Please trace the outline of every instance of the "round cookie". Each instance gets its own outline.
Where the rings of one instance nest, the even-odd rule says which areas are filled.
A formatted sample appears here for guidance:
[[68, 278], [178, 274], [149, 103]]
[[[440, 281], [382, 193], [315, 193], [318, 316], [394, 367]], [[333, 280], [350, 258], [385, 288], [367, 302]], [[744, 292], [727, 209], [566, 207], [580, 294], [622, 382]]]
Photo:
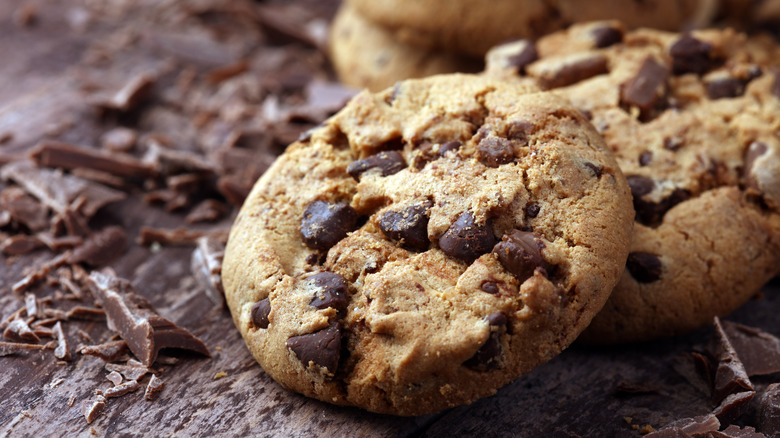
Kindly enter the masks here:
[[379, 91], [392, 85], [399, 80], [424, 77], [442, 73], [463, 72], [477, 72], [483, 67], [480, 59], [457, 55], [438, 50], [420, 48], [397, 41], [390, 32], [366, 20], [346, 4], [342, 4], [332, 22], [329, 41], [329, 53], [334, 69], [343, 83], [358, 88], [367, 88], [373, 91]]
[[585, 342], [612, 343], [646, 340], [679, 334], [710, 324], [714, 316], [725, 316], [756, 294], [764, 284], [780, 272], [780, 68], [780, 50], [770, 38], [750, 38], [726, 29], [679, 34], [650, 30], [627, 32], [616, 22], [593, 22], [575, 26], [532, 43], [525, 40], [497, 47], [487, 55], [486, 75], [535, 84], [565, 98], [590, 117], [614, 153], [632, 189], [636, 220], [627, 267], [607, 304], [582, 336]]
[[630, 28], [649, 27], [670, 30], [701, 26], [709, 23], [717, 11], [718, 2], [714, 0], [660, 0], [648, 1], [598, 0], [585, 2], [573, 0], [494, 0], [488, 3], [472, 0], [441, 0], [437, 1], [401, 0], [347, 0], [363, 16], [389, 30], [399, 41], [419, 47], [438, 48], [482, 56], [493, 46], [517, 38], [535, 39], [576, 22], [605, 19], [620, 19]]
[[473, 75], [455, 74], [401, 82], [379, 94], [361, 93], [330, 119], [287, 149], [252, 189], [231, 230], [222, 269], [226, 297], [235, 322], [253, 355], [271, 376], [288, 389], [335, 404], [353, 405], [377, 412], [404, 415], [431, 413], [483, 397], [559, 353], [577, 337], [604, 304], [626, 261], [633, 214], [628, 186], [600, 137], [582, 114], [551, 94], [534, 92], [533, 88]]

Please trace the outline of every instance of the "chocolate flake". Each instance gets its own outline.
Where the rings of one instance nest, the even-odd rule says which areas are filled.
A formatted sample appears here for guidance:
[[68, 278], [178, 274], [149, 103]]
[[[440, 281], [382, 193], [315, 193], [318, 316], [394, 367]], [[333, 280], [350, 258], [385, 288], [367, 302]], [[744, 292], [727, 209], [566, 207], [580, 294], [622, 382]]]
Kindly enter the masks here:
[[606, 57], [602, 53], [594, 52], [585, 52], [567, 56], [562, 59], [552, 59], [542, 60], [533, 64], [528, 68], [531, 75], [537, 77], [544, 88], [549, 89], [567, 86], [598, 75], [603, 74], [608, 72], [608, 66]]
[[141, 365], [132, 365], [130, 360], [126, 365], [110, 363], [106, 363], [104, 367], [107, 371], [111, 372], [115, 371], [119, 373], [127, 380], [132, 380], [136, 381], [152, 371], [148, 367]]
[[214, 199], [206, 199], [194, 207], [191, 212], [187, 215], [185, 219], [187, 223], [214, 222], [222, 218], [229, 212], [229, 208], [226, 204]]
[[18, 342], [27, 342], [27, 341], [36, 343], [40, 342], [39, 337], [32, 330], [24, 319], [19, 318], [15, 318], [8, 324], [3, 333], [3, 337]]
[[73, 250], [72, 254], [68, 259], [68, 263], [74, 264], [82, 262], [95, 267], [106, 265], [120, 256], [127, 250], [128, 244], [126, 233], [122, 227], [116, 226], [109, 226], [100, 231], [93, 234], [86, 239], [83, 244]]
[[467, 367], [476, 371], [486, 371], [500, 368], [502, 364], [501, 359], [502, 352], [501, 337], [506, 332], [508, 320], [504, 314], [497, 312], [486, 317], [485, 320], [488, 324], [489, 330], [489, 335], [485, 342], [470, 359], [462, 364]]
[[226, 246], [218, 240], [208, 236], [204, 236], [197, 239], [197, 245], [192, 254], [190, 266], [194, 277], [211, 301], [218, 306], [222, 306], [225, 304], [224, 297], [224, 292], [221, 277], [222, 263]]
[[650, 283], [660, 279], [663, 272], [663, 265], [660, 259], [657, 255], [643, 252], [633, 252], [629, 254], [626, 264], [626, 268], [634, 279], [640, 283]]
[[414, 250], [421, 251], [428, 249], [430, 242], [428, 236], [427, 228], [429, 219], [429, 210], [431, 206], [431, 202], [423, 202], [425, 203], [410, 206], [400, 211], [389, 210], [383, 213], [379, 219], [379, 227], [384, 235], [393, 240], [400, 242], [403, 247]]
[[140, 229], [138, 241], [139, 245], [149, 245], [155, 242], [166, 245], [196, 245], [199, 238], [206, 237], [222, 241], [226, 240], [229, 230], [215, 230], [211, 231], [190, 229], [181, 227], [174, 229], [170, 229], [154, 228], [145, 226]]
[[355, 229], [358, 218], [357, 212], [351, 206], [341, 203], [332, 203], [324, 201], [314, 201], [305, 208], [301, 222], [301, 234], [305, 243], [309, 248], [323, 250], [327, 250], [341, 240], [346, 237], [347, 233]]
[[545, 246], [536, 234], [526, 231], [515, 230], [510, 233], [503, 236], [501, 241], [494, 246], [493, 251], [497, 256], [499, 261], [505, 269], [514, 275], [521, 283], [532, 276], [538, 268], [544, 276], [551, 266], [545, 261], [541, 251]]
[[755, 391], [744, 391], [746, 392], [733, 393], [724, 398], [720, 405], [714, 409], [712, 413], [718, 418], [721, 423], [727, 424], [737, 419], [744, 413], [753, 397], [755, 396]]
[[128, 346], [135, 356], [146, 366], [151, 366], [161, 348], [175, 348], [189, 350], [210, 357], [207, 347], [200, 340], [189, 332], [156, 313], [148, 301], [134, 293], [129, 282], [106, 273], [93, 271], [88, 278], [90, 288], [105, 310], [109, 329], [115, 331], [127, 342]]
[[109, 152], [97, 149], [82, 147], [72, 144], [48, 140], [44, 140], [30, 152], [30, 156], [41, 166], [45, 167], [60, 168], [68, 170], [80, 168], [85, 168], [105, 172], [111, 175], [116, 175], [121, 177], [141, 179], [154, 176], [155, 172], [152, 166], [133, 157], [116, 151]]
[[95, 345], [82, 346], [79, 352], [84, 355], [88, 355], [97, 357], [107, 362], [114, 362], [122, 359], [129, 351], [127, 343], [123, 340], [118, 340]]
[[106, 377], [114, 386], [117, 386], [121, 384], [123, 380], [122, 376], [119, 372], [115, 371], [110, 371]]
[[296, 356], [303, 364], [306, 369], [313, 364], [317, 366], [325, 368], [329, 374], [334, 374], [338, 366], [341, 344], [341, 328], [339, 322], [333, 322], [328, 327], [312, 333], [290, 337], [285, 344]]
[[767, 435], [756, 431], [756, 429], [750, 426], [745, 426], [743, 429], [733, 423], [721, 431], [715, 431], [709, 434], [706, 438], [767, 438]]
[[76, 306], [67, 311], [66, 315], [67, 319], [83, 320], [90, 321], [102, 321], [106, 320], [106, 314], [104, 310], [99, 308], [91, 307], [80, 306]]
[[496, 243], [496, 239], [491, 228], [489, 221], [484, 224], [477, 224], [472, 212], [464, 212], [457, 219], [440, 238], [438, 242], [439, 246], [444, 253], [450, 256], [470, 263], [482, 255], [490, 251]]
[[46, 347], [44, 345], [36, 344], [13, 342], [4, 342], [0, 341], [0, 357], [12, 355], [23, 352], [34, 350], [41, 350]]
[[682, 438], [705, 436], [709, 433], [716, 432], [720, 428], [721, 424], [717, 417], [712, 414], [705, 415], [677, 420], [652, 433], [644, 435], [649, 438], [680, 437]]
[[22, 188], [14, 186], [7, 188], [0, 193], [0, 207], [9, 215], [9, 219], [14, 220], [22, 224], [32, 231], [40, 231], [46, 229], [49, 225], [49, 209], [34, 198], [26, 193]]
[[16, 234], [5, 239], [0, 246], [0, 250], [4, 254], [9, 256], [26, 254], [44, 246], [44, 244], [38, 237], [21, 234]]
[[146, 387], [144, 394], [144, 399], [151, 401], [155, 400], [166, 386], [166, 382], [155, 375], [153, 373]]
[[57, 359], [68, 361], [72, 360], [69, 343], [60, 323], [59, 321], [53, 326], [53, 331], [56, 336], [57, 340], [57, 346], [55, 349], [54, 354]]
[[137, 380], [130, 380], [120, 384], [108, 389], [104, 390], [104, 397], [109, 398], [119, 397], [131, 392], [136, 391], [140, 386]]
[[346, 298], [348, 290], [348, 286], [346, 280], [341, 275], [328, 271], [324, 271], [311, 276], [308, 280], [312, 282], [316, 288], [313, 299], [310, 301], [310, 305], [318, 309], [334, 308], [340, 311], [346, 307]]
[[780, 339], [767, 332], [747, 326], [727, 321], [720, 321], [721, 335], [726, 337], [743, 365], [748, 376], [772, 374], [780, 371]]
[[82, 401], [82, 412], [88, 424], [91, 424], [103, 411], [106, 405], [106, 398], [101, 395], [96, 395], [93, 399], [89, 400]]
[[133, 77], [111, 96], [95, 98], [93, 104], [102, 108], [124, 112], [134, 109], [142, 100], [148, 96], [155, 82], [155, 78], [148, 73], [141, 73]]

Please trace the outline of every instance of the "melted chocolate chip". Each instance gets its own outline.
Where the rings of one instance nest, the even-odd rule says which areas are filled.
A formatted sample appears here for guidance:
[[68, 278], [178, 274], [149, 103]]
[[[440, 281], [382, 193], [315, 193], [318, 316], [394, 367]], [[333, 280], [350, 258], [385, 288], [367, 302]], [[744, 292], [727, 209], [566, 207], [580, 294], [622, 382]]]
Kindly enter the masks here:
[[355, 180], [359, 180], [360, 176], [364, 173], [372, 169], [381, 169], [381, 175], [386, 176], [394, 174], [406, 168], [406, 163], [402, 155], [397, 151], [384, 151], [353, 162], [347, 168], [347, 173], [352, 176]]
[[533, 218], [537, 217], [540, 212], [541, 208], [540, 204], [534, 203], [530, 203], [525, 206], [524, 211], [526, 217], [529, 218]]
[[516, 67], [518, 73], [522, 73], [525, 71], [525, 67], [539, 58], [537, 49], [532, 41], [523, 41], [524, 43], [518, 52], [507, 57], [507, 63], [511, 66]]
[[767, 145], [762, 142], [752, 142], [746, 150], [745, 155], [744, 162], [743, 175], [745, 186], [750, 189], [757, 191], [759, 191], [758, 181], [756, 179], [753, 173], [753, 168], [756, 160], [766, 153], [768, 149]]
[[640, 166], [644, 167], [645, 166], [649, 165], [652, 161], [653, 153], [649, 151], [645, 151], [640, 154], [638, 161]]
[[251, 311], [251, 319], [252, 323], [255, 327], [263, 329], [267, 328], [270, 323], [268, 318], [271, 310], [270, 300], [266, 298], [259, 301], [252, 306]]
[[338, 310], [344, 310], [346, 306], [347, 290], [348, 288], [346, 280], [341, 275], [328, 271], [324, 271], [310, 277], [310, 281], [312, 281], [317, 288], [314, 298], [311, 300], [310, 305], [318, 309], [334, 308]]
[[700, 75], [708, 71], [712, 66], [709, 54], [712, 48], [711, 44], [694, 38], [689, 32], [682, 36], [670, 47], [669, 52], [673, 59], [673, 72], [677, 75], [688, 73], [695, 73]]
[[594, 41], [596, 48], [602, 48], [609, 47], [622, 41], [623, 37], [623, 32], [619, 29], [609, 26], [603, 26], [594, 28], [589, 32]]
[[499, 295], [500, 291], [497, 284], [495, 282], [489, 281], [485, 281], [481, 284], [480, 289], [483, 291], [492, 295]]
[[479, 141], [476, 153], [477, 158], [482, 164], [494, 168], [504, 164], [512, 162], [515, 158], [512, 143], [507, 139], [498, 137], [490, 136]]
[[649, 111], [655, 107], [659, 98], [664, 94], [664, 87], [668, 74], [668, 68], [651, 57], [647, 57], [643, 62], [635, 76], [625, 83], [620, 88], [620, 96], [621, 102], [625, 105], [634, 106], [645, 112]]
[[458, 218], [439, 239], [439, 246], [444, 253], [450, 256], [464, 261], [471, 262], [483, 254], [489, 252], [497, 242], [489, 224], [476, 224], [472, 212], [464, 212]]
[[425, 204], [410, 206], [401, 211], [387, 211], [383, 213], [379, 220], [379, 228], [390, 239], [401, 242], [405, 248], [421, 251], [428, 249], [430, 243], [427, 232], [428, 218], [428, 212], [431, 206], [430, 202], [426, 202]]
[[327, 250], [345, 237], [347, 233], [355, 229], [358, 217], [357, 213], [350, 205], [323, 201], [315, 201], [306, 206], [301, 223], [301, 233], [305, 244], [312, 249]]
[[501, 337], [506, 332], [508, 320], [504, 314], [498, 312], [490, 315], [485, 319], [488, 323], [490, 331], [489, 337], [471, 358], [464, 362], [464, 366], [477, 371], [486, 371], [496, 369], [501, 366], [501, 357], [502, 352]]
[[327, 327], [313, 333], [290, 337], [285, 344], [307, 368], [312, 363], [318, 366], [323, 367], [330, 373], [335, 373], [339, 363], [341, 340], [341, 330], [339, 322], [334, 322]]
[[511, 273], [521, 282], [532, 276], [537, 269], [541, 269], [545, 275], [549, 266], [545, 261], [542, 255], [541, 251], [544, 245], [534, 233], [516, 230], [511, 233], [504, 235], [501, 242], [497, 243], [492, 251], [498, 256], [499, 261], [505, 269]]
[[726, 77], [720, 78], [705, 83], [706, 90], [709, 98], [711, 99], [730, 98], [741, 96], [744, 92], [746, 83], [741, 79], [730, 77]]
[[604, 169], [603, 166], [597, 165], [593, 163], [587, 162], [583, 165], [597, 178], [600, 178], [602, 174]]
[[626, 266], [629, 272], [635, 280], [641, 283], [648, 283], [656, 281], [661, 278], [663, 267], [662, 263], [657, 255], [641, 252], [634, 252], [629, 254]]

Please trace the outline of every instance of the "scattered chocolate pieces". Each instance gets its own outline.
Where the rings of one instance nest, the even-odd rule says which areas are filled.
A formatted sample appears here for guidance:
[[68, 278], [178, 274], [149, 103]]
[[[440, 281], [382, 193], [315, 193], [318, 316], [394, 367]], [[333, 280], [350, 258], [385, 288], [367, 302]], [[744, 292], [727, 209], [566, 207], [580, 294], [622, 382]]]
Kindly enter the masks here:
[[0, 341], [0, 357], [7, 356], [23, 352], [34, 350], [41, 350], [45, 348], [45, 345], [36, 344], [13, 342], [4, 342]]
[[19, 318], [15, 318], [7, 325], [3, 333], [3, 337], [16, 342], [32, 342], [36, 343], [40, 342], [39, 337], [32, 330], [24, 319]]
[[127, 178], [141, 179], [154, 176], [154, 169], [150, 165], [131, 156], [115, 151], [109, 152], [98, 149], [88, 148], [66, 143], [46, 140], [42, 142], [31, 151], [30, 156], [41, 166], [45, 167], [67, 169], [85, 168], [105, 172], [109, 174]]
[[111, 363], [105, 363], [105, 369], [110, 372], [114, 372], [115, 371], [119, 373], [127, 380], [134, 380], [136, 381], [152, 371], [148, 367], [141, 365], [134, 365], [130, 363], [133, 361], [128, 361], [128, 364], [124, 365]]
[[101, 303], [105, 310], [109, 329], [116, 331], [127, 342], [128, 346], [133, 353], [144, 365], [149, 366], [154, 362], [160, 349], [165, 348], [175, 348], [188, 350], [210, 356], [207, 348], [201, 341], [186, 330], [177, 326], [168, 320], [158, 315], [147, 300], [133, 293], [132, 287], [129, 282], [106, 273], [94, 271], [89, 276], [89, 286], [94, 295]]
[[103, 266], [111, 262], [123, 254], [126, 250], [128, 246], [128, 240], [125, 231], [120, 226], [110, 226], [93, 234], [86, 239], [83, 244], [75, 248], [68, 259], [68, 263], [74, 264], [82, 262], [95, 267]]
[[653, 438], [678, 437], [682, 438], [695, 437], [703, 437], [710, 433], [718, 431], [721, 424], [717, 417], [711, 414], [691, 418], [687, 418], [675, 421], [654, 432], [645, 435], [646, 437]]
[[169, 229], [155, 228], [145, 226], [141, 228], [137, 243], [141, 245], [149, 245], [155, 242], [166, 245], [195, 245], [200, 238], [206, 237], [222, 241], [226, 241], [229, 230], [206, 231], [184, 228]]

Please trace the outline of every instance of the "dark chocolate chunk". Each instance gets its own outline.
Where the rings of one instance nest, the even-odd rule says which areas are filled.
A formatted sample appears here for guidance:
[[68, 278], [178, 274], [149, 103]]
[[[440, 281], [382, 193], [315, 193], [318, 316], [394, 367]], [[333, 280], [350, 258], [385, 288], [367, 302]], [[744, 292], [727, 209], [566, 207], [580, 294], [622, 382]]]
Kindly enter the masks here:
[[600, 53], [586, 53], [584, 54], [571, 56], [553, 67], [549, 71], [543, 72], [539, 78], [544, 88], [548, 89], [562, 87], [573, 84], [597, 75], [603, 74], [608, 72], [608, 66], [606, 57]]
[[656, 281], [661, 277], [663, 270], [663, 265], [658, 256], [653, 254], [641, 252], [632, 252], [628, 256], [626, 267], [633, 278], [640, 283], [648, 283]]
[[105, 408], [106, 404], [106, 400], [104, 396], [100, 395], [96, 395], [94, 398], [87, 400], [83, 400], [81, 408], [82, 408], [82, 412], [88, 424], [94, 421], [102, 413]]
[[712, 66], [712, 62], [709, 56], [712, 46], [710, 43], [699, 40], [694, 37], [689, 33], [685, 33], [670, 47], [669, 52], [673, 59], [673, 72], [678, 75], [688, 73], [695, 73], [700, 75], [708, 71]]
[[309, 280], [313, 282], [317, 289], [314, 297], [309, 304], [317, 309], [334, 308], [342, 311], [346, 306], [346, 302], [348, 288], [346, 280], [341, 275], [328, 271], [324, 271], [310, 277]]
[[730, 98], [741, 96], [744, 92], [746, 83], [740, 79], [732, 77], [723, 77], [705, 83], [706, 90], [709, 98], [711, 99]]
[[481, 255], [490, 251], [496, 243], [496, 239], [493, 233], [489, 223], [483, 224], [477, 224], [473, 215], [471, 212], [464, 212], [458, 218], [440, 238], [438, 243], [443, 252], [450, 256], [464, 261], [471, 262]]
[[533, 41], [524, 40], [522, 45], [519, 47], [517, 52], [510, 55], [506, 58], [507, 64], [516, 68], [518, 73], [524, 73], [525, 67], [539, 58], [538, 52]]
[[485, 281], [481, 284], [480, 289], [483, 291], [492, 295], [499, 295], [500, 291], [497, 284], [495, 282], [489, 281]]
[[770, 434], [770, 436], [777, 436], [780, 429], [780, 383], [772, 383], [766, 388], [761, 396], [758, 411], [758, 426], [760, 431]]
[[209, 352], [203, 342], [186, 330], [159, 315], [147, 300], [133, 292], [132, 287], [128, 281], [115, 277], [109, 273], [94, 271], [88, 276], [88, 284], [95, 297], [100, 301], [105, 312], [109, 329], [115, 331], [127, 342], [128, 346], [135, 356], [146, 366], [152, 366], [160, 350], [164, 348], [172, 348], [183, 349], [209, 356]]
[[427, 163], [435, 160], [446, 155], [446, 153], [451, 151], [455, 152], [461, 147], [462, 143], [456, 140], [450, 141], [439, 145], [438, 149], [435, 149], [435, 144], [429, 141], [425, 140], [416, 147], [416, 152], [412, 163], [412, 167], [418, 170], [423, 169]]
[[127, 236], [123, 228], [116, 226], [109, 226], [87, 238], [82, 245], [74, 249], [71, 255], [68, 259], [68, 263], [74, 264], [83, 262], [91, 266], [102, 266], [109, 263], [124, 253], [128, 246]]
[[396, 151], [384, 151], [353, 162], [347, 168], [347, 173], [352, 176], [355, 180], [359, 180], [360, 176], [367, 171], [374, 169], [381, 169], [381, 175], [386, 176], [394, 174], [406, 168], [406, 163], [400, 152]]
[[731, 423], [741, 416], [746, 410], [751, 401], [755, 395], [755, 391], [745, 391], [728, 395], [712, 412], [719, 420], [723, 424]]
[[346, 237], [347, 233], [355, 229], [358, 218], [357, 212], [347, 204], [322, 201], [315, 201], [306, 206], [301, 223], [301, 234], [306, 245], [312, 249], [327, 250], [341, 240]]
[[515, 157], [512, 142], [504, 138], [489, 136], [479, 141], [477, 146], [476, 157], [480, 162], [489, 167], [497, 167], [503, 164], [509, 163], [513, 161]]
[[317, 366], [325, 368], [329, 373], [333, 374], [337, 370], [340, 355], [341, 339], [341, 330], [339, 322], [334, 322], [327, 327], [316, 332], [292, 337], [287, 340], [286, 345], [297, 357], [307, 369], [312, 362]]
[[731, 344], [727, 335], [724, 331], [719, 319], [716, 317], [714, 321], [718, 343], [717, 348], [717, 359], [718, 363], [715, 373], [713, 384], [712, 396], [714, 404], [720, 404], [727, 396], [748, 391], [755, 391], [742, 362]]
[[623, 33], [620, 29], [607, 25], [591, 28], [590, 34], [594, 41], [596, 48], [602, 48], [609, 47], [622, 41], [623, 37]]
[[524, 211], [526, 217], [529, 218], [533, 218], [537, 217], [540, 212], [541, 208], [540, 204], [534, 203], [530, 203], [525, 206]]
[[383, 213], [379, 220], [379, 228], [390, 239], [401, 242], [402, 246], [409, 249], [420, 251], [428, 249], [430, 242], [428, 237], [427, 228], [429, 218], [428, 214], [431, 204], [427, 201], [426, 203], [412, 206], [406, 208], [401, 211], [396, 211], [390, 210]]
[[485, 342], [470, 359], [464, 362], [464, 366], [477, 371], [485, 371], [497, 369], [502, 365], [501, 360], [502, 349], [501, 340], [501, 336], [506, 333], [508, 320], [504, 314], [498, 312], [490, 315], [486, 318], [489, 328], [489, 336]]
[[44, 205], [25, 192], [22, 188], [16, 186], [7, 188], [0, 193], [0, 208], [8, 213], [11, 219], [15, 220], [25, 226], [31, 231], [39, 231], [44, 230], [49, 227], [49, 209]]
[[651, 438], [677, 437], [681, 438], [700, 437], [708, 436], [708, 433], [716, 432], [720, 428], [721, 424], [715, 415], [711, 414], [705, 415], [673, 421], [664, 427], [644, 436]]
[[640, 166], [644, 167], [645, 166], [649, 165], [652, 161], [653, 153], [650, 151], [645, 151], [640, 154], [638, 161]]
[[766, 144], [762, 142], [754, 141], [748, 147], [745, 153], [743, 173], [744, 183], [747, 188], [757, 191], [759, 191], [758, 183], [753, 173], [753, 168], [755, 161], [767, 152], [768, 148]]
[[748, 376], [759, 375], [765, 375], [780, 372], [780, 339], [769, 333], [755, 328], [727, 321], [720, 322], [723, 331], [743, 365]]
[[655, 183], [653, 179], [644, 176], [638, 175], [628, 175], [626, 179], [631, 190], [632, 195], [635, 199], [651, 192], [655, 186]]
[[589, 162], [585, 162], [584, 165], [596, 178], [600, 178], [602, 174], [604, 169], [603, 166], [594, 164], [594, 163]]
[[40, 166], [66, 169], [87, 168], [105, 172], [122, 177], [141, 179], [155, 175], [154, 169], [150, 164], [143, 162], [129, 155], [118, 152], [110, 152], [102, 150], [83, 147], [67, 143], [45, 140], [33, 149], [30, 155]]
[[625, 83], [620, 88], [620, 99], [623, 104], [636, 107], [645, 112], [651, 110], [656, 104], [664, 92], [664, 87], [668, 74], [668, 68], [651, 57], [647, 57], [643, 62], [635, 76]]
[[258, 328], [265, 329], [269, 326], [269, 316], [271, 309], [270, 301], [269, 298], [264, 298], [253, 305], [251, 309], [251, 320], [253, 325]]
[[497, 243], [493, 249], [501, 264], [521, 282], [532, 276], [537, 269], [541, 269], [543, 274], [547, 275], [547, 270], [549, 266], [545, 261], [541, 251], [545, 246], [535, 233], [515, 230], [508, 234], [504, 235], [501, 242]]
[[[767, 438], [769, 436], [761, 433], [756, 431], [755, 427], [748, 426], [740, 427], [736, 424], [732, 424], [721, 431], [714, 431], [708, 434], [706, 438]], [[770, 434], [770, 436], [776, 436]]]
[[626, 178], [632, 193], [634, 206], [636, 213], [636, 220], [647, 225], [654, 225], [659, 222], [667, 211], [676, 205], [690, 198], [690, 193], [684, 189], [676, 188], [665, 198], [658, 202], [648, 201], [642, 197], [652, 192], [655, 187], [655, 182], [653, 179], [639, 175], [629, 175]]
[[116, 386], [109, 388], [104, 391], [104, 395], [106, 398], [119, 397], [136, 390], [140, 388], [140, 384], [134, 380], [130, 380]]

